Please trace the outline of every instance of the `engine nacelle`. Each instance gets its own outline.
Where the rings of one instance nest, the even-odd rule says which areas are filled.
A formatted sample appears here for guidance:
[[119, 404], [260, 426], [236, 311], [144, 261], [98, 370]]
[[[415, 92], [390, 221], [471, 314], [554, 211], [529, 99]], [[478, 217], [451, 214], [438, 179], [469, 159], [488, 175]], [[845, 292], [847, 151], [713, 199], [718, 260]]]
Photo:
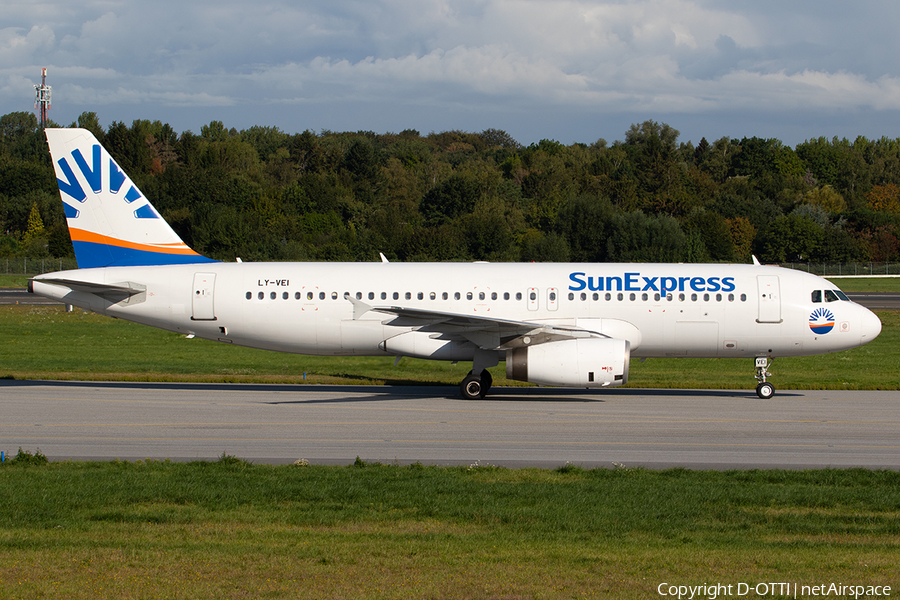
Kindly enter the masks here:
[[624, 385], [627, 381], [630, 362], [630, 344], [627, 340], [610, 338], [579, 338], [539, 344], [508, 350], [506, 360], [507, 378], [543, 385], [586, 388]]

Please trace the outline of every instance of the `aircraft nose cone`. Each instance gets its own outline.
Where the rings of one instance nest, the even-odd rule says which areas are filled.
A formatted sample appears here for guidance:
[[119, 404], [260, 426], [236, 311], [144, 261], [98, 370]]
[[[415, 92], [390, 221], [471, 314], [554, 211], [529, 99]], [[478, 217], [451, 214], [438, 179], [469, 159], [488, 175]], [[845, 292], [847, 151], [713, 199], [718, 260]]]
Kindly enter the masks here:
[[861, 323], [861, 343], [865, 344], [876, 338], [880, 333], [882, 329], [882, 324], [879, 318], [872, 312], [866, 309], [862, 316]]

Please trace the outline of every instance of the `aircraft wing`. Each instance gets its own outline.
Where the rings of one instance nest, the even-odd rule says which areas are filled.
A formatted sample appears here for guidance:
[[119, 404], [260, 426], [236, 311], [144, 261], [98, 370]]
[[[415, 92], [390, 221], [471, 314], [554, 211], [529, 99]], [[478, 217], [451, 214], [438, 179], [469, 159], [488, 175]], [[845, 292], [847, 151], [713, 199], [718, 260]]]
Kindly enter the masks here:
[[413, 327], [420, 331], [444, 334], [447, 339], [456, 338], [469, 340], [483, 350], [504, 350], [566, 339], [596, 337], [609, 337], [602, 334], [581, 328], [522, 321], [513, 321], [486, 316], [443, 312], [397, 306], [370, 306], [360, 300], [347, 295], [354, 307], [354, 319], [358, 319], [364, 314], [370, 311], [395, 316], [389, 323], [394, 326], [404, 326]]

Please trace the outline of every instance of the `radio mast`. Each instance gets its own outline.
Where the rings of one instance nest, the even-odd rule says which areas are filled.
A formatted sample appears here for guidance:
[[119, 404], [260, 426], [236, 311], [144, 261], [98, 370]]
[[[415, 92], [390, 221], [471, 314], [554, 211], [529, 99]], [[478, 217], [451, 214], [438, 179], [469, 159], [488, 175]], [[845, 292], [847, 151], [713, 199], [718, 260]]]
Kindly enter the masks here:
[[51, 86], [46, 85], [47, 68], [42, 68], [42, 82], [40, 86], [34, 85], [36, 94], [35, 105], [35, 109], [39, 111], [40, 128], [45, 129], [48, 123], [48, 112], [51, 107]]

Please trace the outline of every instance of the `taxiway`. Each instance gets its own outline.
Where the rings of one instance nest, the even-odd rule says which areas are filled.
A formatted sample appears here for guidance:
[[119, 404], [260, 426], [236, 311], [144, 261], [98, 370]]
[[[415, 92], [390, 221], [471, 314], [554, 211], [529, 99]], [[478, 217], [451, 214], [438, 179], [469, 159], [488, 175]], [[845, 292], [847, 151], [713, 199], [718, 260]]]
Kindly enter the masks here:
[[534, 388], [497, 388], [483, 401], [462, 401], [453, 387], [239, 385], [225, 384], [1, 381], [0, 386], [0, 450], [14, 454], [18, 449], [39, 450], [52, 459], [142, 459], [213, 460], [225, 454], [256, 462], [288, 463], [301, 459], [320, 464], [350, 464], [357, 456], [369, 461], [434, 464], [491, 464], [512, 467], [558, 467], [568, 462], [586, 467], [626, 466], [708, 468], [716, 469], [858, 467], [900, 469], [900, 393], [884, 392], [779, 390], [773, 400], [760, 400], [752, 390], [659, 390], [625, 389], [593, 391]]

